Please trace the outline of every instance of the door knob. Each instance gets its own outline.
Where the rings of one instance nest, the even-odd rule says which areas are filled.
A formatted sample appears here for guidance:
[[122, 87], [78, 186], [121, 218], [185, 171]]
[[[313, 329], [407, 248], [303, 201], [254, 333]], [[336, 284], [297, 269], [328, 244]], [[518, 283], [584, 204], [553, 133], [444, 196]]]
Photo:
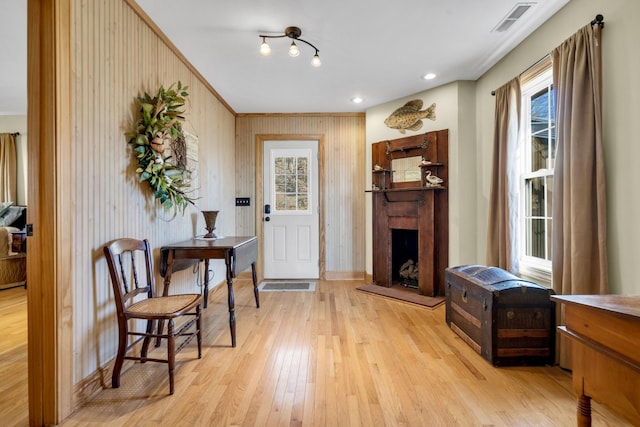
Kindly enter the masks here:
[[271, 221], [270, 220], [270, 218], [268, 215], [267, 218], [266, 216], [264, 220], [267, 222]]

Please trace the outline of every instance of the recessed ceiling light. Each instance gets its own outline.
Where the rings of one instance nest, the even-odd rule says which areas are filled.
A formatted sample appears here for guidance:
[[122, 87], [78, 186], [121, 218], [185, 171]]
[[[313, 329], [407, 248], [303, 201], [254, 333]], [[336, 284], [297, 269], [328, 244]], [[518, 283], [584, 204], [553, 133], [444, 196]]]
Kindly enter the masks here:
[[436, 76], [436, 74], [432, 73], [428, 73], [424, 75], [423, 74], [422, 79], [426, 80], [430, 80], [435, 78]]
[[355, 103], [356, 104], [362, 103], [363, 102], [363, 98], [359, 97], [353, 97], [352, 99], [351, 97], [351, 102]]

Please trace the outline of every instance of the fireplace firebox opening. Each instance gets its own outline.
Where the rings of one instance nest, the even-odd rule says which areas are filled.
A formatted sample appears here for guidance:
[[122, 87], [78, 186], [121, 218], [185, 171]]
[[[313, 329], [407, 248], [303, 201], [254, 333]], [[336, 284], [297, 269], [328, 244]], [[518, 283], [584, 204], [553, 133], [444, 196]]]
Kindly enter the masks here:
[[416, 289], [418, 288], [418, 263], [419, 257], [418, 234], [418, 230], [396, 229], [392, 229], [392, 276], [393, 282], [402, 284], [403, 286]]

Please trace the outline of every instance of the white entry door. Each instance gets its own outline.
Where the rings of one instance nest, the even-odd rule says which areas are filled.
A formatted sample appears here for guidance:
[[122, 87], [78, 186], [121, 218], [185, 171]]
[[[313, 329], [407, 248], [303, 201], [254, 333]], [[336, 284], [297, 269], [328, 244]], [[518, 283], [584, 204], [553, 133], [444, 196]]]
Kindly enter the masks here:
[[263, 196], [264, 204], [263, 209], [264, 275], [265, 279], [319, 279], [319, 239], [318, 174], [318, 140], [293, 141], [289, 140], [271, 140], [264, 142], [263, 159]]

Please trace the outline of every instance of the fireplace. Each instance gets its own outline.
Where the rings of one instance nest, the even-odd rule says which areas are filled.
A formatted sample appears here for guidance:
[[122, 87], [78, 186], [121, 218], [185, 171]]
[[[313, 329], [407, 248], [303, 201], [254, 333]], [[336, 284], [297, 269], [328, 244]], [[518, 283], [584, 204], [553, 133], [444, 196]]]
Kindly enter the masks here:
[[[448, 263], [448, 201], [446, 188], [447, 178], [448, 132], [443, 130], [390, 141], [383, 141], [372, 145], [372, 164], [378, 167], [372, 172], [379, 182], [373, 181], [372, 198], [373, 283], [387, 287], [401, 284], [400, 267], [410, 259], [417, 265], [417, 282], [411, 283], [419, 294], [430, 296], [444, 295], [444, 273]], [[427, 160], [415, 166], [418, 173], [405, 173], [404, 176], [419, 177], [420, 181], [410, 181], [394, 182], [391, 160], [415, 157]], [[427, 169], [443, 179], [445, 185], [432, 186], [424, 182]]]
[[418, 289], [419, 263], [418, 230], [391, 229], [392, 253], [391, 257], [392, 263], [392, 282], [402, 284], [403, 286]]

